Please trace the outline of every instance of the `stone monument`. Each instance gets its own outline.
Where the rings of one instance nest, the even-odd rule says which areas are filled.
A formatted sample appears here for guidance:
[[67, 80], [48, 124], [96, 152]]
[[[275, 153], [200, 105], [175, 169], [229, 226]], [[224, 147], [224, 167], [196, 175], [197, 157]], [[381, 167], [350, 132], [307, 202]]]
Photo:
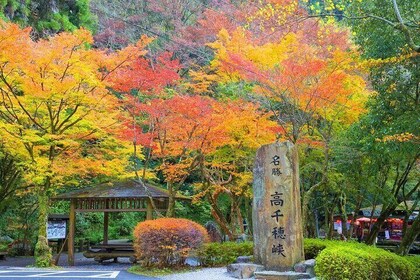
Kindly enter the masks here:
[[[262, 265], [266, 271], [279, 272], [291, 271], [294, 265], [304, 260], [300, 194], [299, 187], [299, 175], [297, 150], [291, 142], [275, 142], [277, 143], [262, 146], [257, 152], [254, 170], [253, 197], [253, 226], [254, 248], [254, 259], [255, 263]], [[268, 274], [263, 278], [255, 277], [258, 279], [283, 279], [283, 278]]]

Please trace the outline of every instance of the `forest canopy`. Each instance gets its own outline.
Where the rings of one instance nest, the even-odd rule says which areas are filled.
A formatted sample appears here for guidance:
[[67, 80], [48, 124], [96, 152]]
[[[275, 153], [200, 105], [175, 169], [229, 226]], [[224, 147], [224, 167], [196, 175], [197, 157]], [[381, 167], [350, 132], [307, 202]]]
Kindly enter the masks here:
[[[158, 185], [167, 190], [170, 198], [167, 211], [155, 215], [187, 217], [200, 223], [213, 222], [231, 241], [244, 234], [251, 235], [252, 170], [256, 150], [262, 145], [276, 141], [292, 141], [299, 150], [304, 233], [309, 237], [318, 237], [320, 226], [333, 238], [333, 217], [339, 215], [346, 222], [348, 213], [357, 213], [361, 208], [382, 205], [381, 212], [365, 241], [372, 245], [387, 217], [400, 205], [406, 205], [405, 239], [399, 253], [404, 254], [420, 231], [418, 215], [410, 229], [406, 226], [419, 201], [420, 104], [420, 1], [301, 0], [211, 0], [99, 1], [95, 0], [51, 1], [35, 0], [25, 1], [3, 0], [0, 4], [0, 233], [33, 245], [39, 266], [47, 266], [49, 255], [42, 259], [40, 242], [45, 242], [48, 213], [68, 211], [68, 204], [52, 203], [51, 197], [80, 187], [129, 178]], [[114, 238], [128, 236], [141, 216], [116, 214], [112, 225]], [[79, 219], [78, 230], [81, 235], [88, 235], [87, 229], [99, 216], [89, 215]], [[191, 196], [193, 204], [177, 201], [177, 195]], [[355, 220], [353, 215], [350, 228], [342, 234], [352, 237]], [[14, 231], [23, 222], [22, 230]], [[89, 238], [98, 239], [93, 233]]]

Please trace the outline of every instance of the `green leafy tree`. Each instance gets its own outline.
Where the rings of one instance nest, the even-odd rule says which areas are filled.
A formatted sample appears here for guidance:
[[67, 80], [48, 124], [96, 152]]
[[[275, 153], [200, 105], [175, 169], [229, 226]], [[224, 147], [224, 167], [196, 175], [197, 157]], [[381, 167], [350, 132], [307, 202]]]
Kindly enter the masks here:
[[[367, 243], [373, 243], [384, 221], [400, 202], [409, 199], [415, 199], [418, 194], [419, 184], [418, 176], [419, 172], [418, 162], [420, 154], [419, 146], [420, 132], [417, 124], [420, 116], [420, 95], [419, 86], [420, 80], [419, 37], [419, 17], [420, 3], [416, 1], [383, 1], [375, 0], [373, 1], [353, 1], [346, 12], [346, 16], [353, 19], [351, 23], [356, 40], [361, 46], [365, 57], [369, 59], [370, 79], [376, 94], [371, 99], [368, 113], [360, 124], [363, 134], [360, 140], [363, 145], [363, 150], [369, 154], [369, 158], [381, 166], [382, 180], [378, 181], [377, 187], [382, 190], [383, 207], [380, 217], [367, 238]], [[400, 253], [406, 252], [416, 235], [409, 233], [416, 228], [412, 227], [403, 239], [411, 239], [411, 242], [404, 241]]]
[[6, 208], [7, 209], [10, 202], [18, 192], [24, 189], [21, 184], [22, 173], [22, 169], [18, 165], [15, 158], [13, 158], [10, 154], [6, 152], [0, 147], [0, 217]]
[[95, 27], [95, 22], [94, 18], [91, 14], [89, 6], [89, 0], [23, 0], [2, 0], [0, 3], [0, 18], [6, 19], [18, 23], [23, 26], [31, 26], [33, 29], [33, 35], [38, 38], [40, 37], [44, 37], [63, 31], [72, 31], [78, 28], [83, 27], [93, 30]]
[[386, 57], [393, 54], [401, 52], [402, 48], [395, 48], [396, 45], [407, 48], [414, 52], [420, 52], [420, 26], [419, 22], [420, 16], [418, 12], [420, 9], [420, 1], [392, 0], [387, 1], [381, 0], [371, 0], [367, 1], [357, 0], [302, 0], [301, 2], [311, 13], [311, 17], [334, 17], [340, 20], [345, 20], [350, 25], [352, 25], [357, 34], [356, 38], [359, 44], [363, 46], [368, 55], [378, 57]]

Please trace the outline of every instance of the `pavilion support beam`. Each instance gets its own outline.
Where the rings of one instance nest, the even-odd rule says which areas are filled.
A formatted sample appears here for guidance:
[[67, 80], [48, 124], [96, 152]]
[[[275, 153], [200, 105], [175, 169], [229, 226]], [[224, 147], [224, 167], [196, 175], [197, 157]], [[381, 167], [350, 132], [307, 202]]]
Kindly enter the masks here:
[[109, 214], [108, 212], [104, 212], [104, 229], [103, 240], [103, 244], [106, 245], [108, 244], [108, 238], [109, 222]]
[[76, 200], [72, 199], [70, 203], [69, 223], [69, 227], [68, 244], [68, 265], [70, 266], [74, 266], [74, 248], [75, 228], [75, 219], [76, 217], [75, 212]]
[[150, 201], [150, 199], [147, 199], [146, 202], [146, 220], [152, 220], [153, 218], [153, 207]]

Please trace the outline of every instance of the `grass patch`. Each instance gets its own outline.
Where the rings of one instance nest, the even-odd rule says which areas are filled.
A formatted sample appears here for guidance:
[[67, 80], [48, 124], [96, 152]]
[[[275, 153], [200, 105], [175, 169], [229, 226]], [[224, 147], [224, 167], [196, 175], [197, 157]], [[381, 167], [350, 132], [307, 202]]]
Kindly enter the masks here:
[[153, 277], [163, 276], [178, 273], [190, 272], [195, 270], [194, 268], [188, 267], [181, 267], [165, 268], [147, 267], [143, 267], [139, 265], [135, 265], [131, 267], [127, 270], [127, 271], [131, 273], [141, 275]]

